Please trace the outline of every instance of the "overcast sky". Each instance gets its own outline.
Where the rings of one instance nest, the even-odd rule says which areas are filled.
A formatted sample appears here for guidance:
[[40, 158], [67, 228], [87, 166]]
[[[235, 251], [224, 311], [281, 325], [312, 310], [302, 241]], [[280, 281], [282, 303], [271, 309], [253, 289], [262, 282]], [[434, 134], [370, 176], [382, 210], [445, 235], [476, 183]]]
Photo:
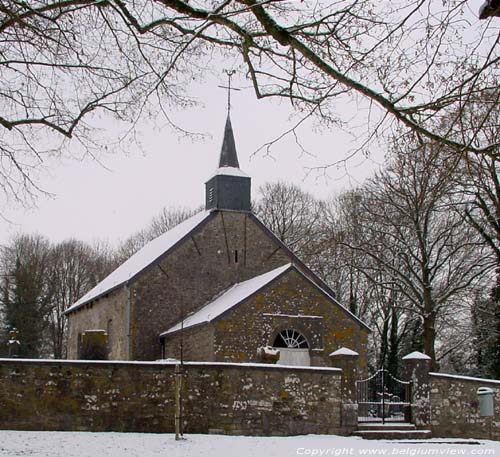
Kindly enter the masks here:
[[[217, 87], [227, 82], [222, 64], [219, 75], [208, 75], [204, 83], [185, 89], [201, 103], [197, 107], [168, 113], [170, 117], [184, 128], [208, 134], [203, 140], [194, 141], [179, 138], [178, 134], [157, 121], [150, 119], [142, 121], [138, 129], [142, 148], [132, 145], [126, 155], [119, 146], [111, 152], [97, 153], [100, 163], [88, 157], [84, 160], [59, 159], [45, 162], [47, 172], [41, 175], [38, 184], [53, 197], [40, 195], [34, 207], [24, 208], [11, 204], [7, 207], [0, 202], [0, 218], [0, 244], [6, 243], [16, 233], [36, 232], [57, 241], [72, 237], [86, 241], [105, 240], [115, 245], [143, 227], [165, 206], [198, 207], [204, 203], [204, 183], [217, 166], [226, 116], [226, 91]], [[263, 151], [254, 153], [259, 147], [274, 139], [293, 125], [289, 118], [291, 110], [287, 103], [274, 100], [258, 101], [240, 74], [236, 75], [234, 84], [242, 90], [233, 94], [232, 121], [240, 165], [252, 178], [252, 194], [255, 199], [258, 187], [266, 182], [282, 180], [296, 183], [309, 192], [323, 199], [359, 183], [383, 162], [384, 151], [375, 144], [371, 145], [369, 158], [359, 154], [342, 166], [327, 168], [327, 179], [318, 172], [307, 173], [310, 168], [340, 161], [351, 154], [366, 128], [367, 109], [353, 101], [339, 100], [336, 109], [341, 113], [347, 132], [337, 128], [315, 128], [312, 122], [305, 122], [298, 131], [299, 138], [311, 155], [301, 152], [291, 135], [274, 146], [270, 155]], [[475, 30], [478, 9], [483, 0], [469, 0], [471, 31]], [[102, 124], [103, 133], [111, 139], [116, 137], [116, 128], [112, 121], [103, 119]]]
[[[197, 207], [204, 203], [204, 183], [217, 166], [226, 116], [226, 93], [216, 85], [226, 83], [222, 68], [220, 78], [211, 78], [201, 85], [191, 88], [201, 104], [195, 108], [170, 113], [173, 119], [185, 128], [209, 134], [205, 139], [195, 141], [179, 138], [178, 134], [152, 120], [144, 120], [139, 127], [142, 150], [134, 145], [126, 155], [119, 147], [112, 153], [98, 154], [101, 164], [89, 158], [82, 161], [63, 159], [53, 160], [45, 163], [49, 171], [40, 178], [39, 185], [54, 197], [40, 195], [35, 207], [28, 209], [12, 205], [2, 208], [2, 213], [10, 222], [0, 219], [0, 243], [6, 243], [16, 233], [36, 232], [57, 241], [72, 237], [86, 241], [105, 240], [114, 245], [148, 224], [149, 220], [165, 206]], [[341, 166], [328, 168], [328, 178], [322, 177], [320, 172], [307, 173], [309, 168], [340, 160], [352, 151], [354, 137], [336, 128], [328, 131], [315, 129], [312, 122], [305, 123], [298, 131], [299, 137], [311, 155], [301, 152], [291, 135], [274, 146], [271, 155], [264, 152], [254, 153], [259, 147], [278, 136], [293, 124], [289, 118], [291, 111], [287, 103], [274, 100], [257, 101], [251, 89], [244, 87], [244, 81], [235, 81], [243, 90], [233, 93], [231, 117], [241, 168], [252, 177], [252, 192], [254, 199], [258, 187], [268, 181], [284, 180], [295, 183], [322, 199], [362, 181], [381, 160], [381, 153], [374, 152], [369, 159], [358, 156], [347, 163], [347, 170]], [[343, 111], [346, 118], [354, 117], [353, 124], [361, 121], [355, 116], [359, 107], [346, 105]], [[111, 138], [115, 135], [113, 122], [103, 123]]]

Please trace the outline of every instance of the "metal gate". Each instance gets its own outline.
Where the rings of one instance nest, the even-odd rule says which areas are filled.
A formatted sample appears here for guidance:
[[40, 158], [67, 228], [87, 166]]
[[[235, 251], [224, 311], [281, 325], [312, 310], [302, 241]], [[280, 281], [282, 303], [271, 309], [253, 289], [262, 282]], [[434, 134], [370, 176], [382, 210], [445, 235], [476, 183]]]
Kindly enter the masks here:
[[381, 368], [368, 378], [356, 381], [358, 408], [358, 422], [378, 422], [382, 423], [391, 422], [411, 422], [411, 381], [402, 381], [394, 377], [386, 369]]

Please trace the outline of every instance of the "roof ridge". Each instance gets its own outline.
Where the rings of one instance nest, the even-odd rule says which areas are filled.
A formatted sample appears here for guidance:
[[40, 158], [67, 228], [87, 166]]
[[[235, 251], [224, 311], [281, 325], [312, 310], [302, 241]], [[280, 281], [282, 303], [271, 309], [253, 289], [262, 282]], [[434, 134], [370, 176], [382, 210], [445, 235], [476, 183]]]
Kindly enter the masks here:
[[65, 309], [64, 314], [69, 314], [84, 305], [110, 292], [120, 286], [127, 283], [132, 280], [139, 274], [160, 259], [183, 239], [191, 233], [211, 215], [212, 211], [202, 210], [147, 243], [139, 250], [126, 260], [77, 301], [66, 310]]
[[[165, 336], [168, 334], [177, 332], [183, 328], [188, 328], [205, 323], [211, 322], [239, 304], [279, 277], [291, 268], [296, 268], [292, 263], [288, 263], [241, 282], [236, 282], [221, 293], [214, 296], [196, 311], [169, 328], [169, 329], [161, 333], [160, 337]], [[245, 291], [239, 296], [234, 298], [230, 297], [231, 292], [237, 292], [237, 289], [246, 287], [245, 286], [251, 285], [250, 289]], [[228, 302], [224, 302], [224, 297], [232, 299]]]

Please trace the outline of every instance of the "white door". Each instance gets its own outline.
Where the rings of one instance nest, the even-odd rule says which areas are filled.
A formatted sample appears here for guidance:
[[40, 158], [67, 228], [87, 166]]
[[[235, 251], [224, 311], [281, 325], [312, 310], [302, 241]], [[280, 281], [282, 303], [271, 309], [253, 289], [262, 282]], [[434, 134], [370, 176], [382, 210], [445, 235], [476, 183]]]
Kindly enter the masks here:
[[280, 365], [301, 366], [311, 366], [310, 360], [309, 349], [287, 348], [277, 348], [280, 352], [280, 357], [276, 364]]

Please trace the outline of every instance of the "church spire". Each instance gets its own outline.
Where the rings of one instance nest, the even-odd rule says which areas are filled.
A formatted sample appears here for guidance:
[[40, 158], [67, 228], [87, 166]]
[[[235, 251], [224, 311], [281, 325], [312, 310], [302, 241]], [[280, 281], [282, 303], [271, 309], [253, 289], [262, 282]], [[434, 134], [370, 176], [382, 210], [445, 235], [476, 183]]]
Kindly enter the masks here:
[[250, 177], [240, 170], [236, 149], [233, 131], [229, 114], [228, 112], [220, 155], [219, 162], [219, 167], [214, 174], [206, 183], [206, 209], [210, 210], [215, 209], [222, 210], [245, 211], [251, 211], [251, 182]]
[[239, 168], [239, 164], [236, 149], [233, 131], [229, 113], [228, 111], [228, 115], [226, 121], [222, 146], [220, 156], [219, 164], [219, 168], [228, 167]]

